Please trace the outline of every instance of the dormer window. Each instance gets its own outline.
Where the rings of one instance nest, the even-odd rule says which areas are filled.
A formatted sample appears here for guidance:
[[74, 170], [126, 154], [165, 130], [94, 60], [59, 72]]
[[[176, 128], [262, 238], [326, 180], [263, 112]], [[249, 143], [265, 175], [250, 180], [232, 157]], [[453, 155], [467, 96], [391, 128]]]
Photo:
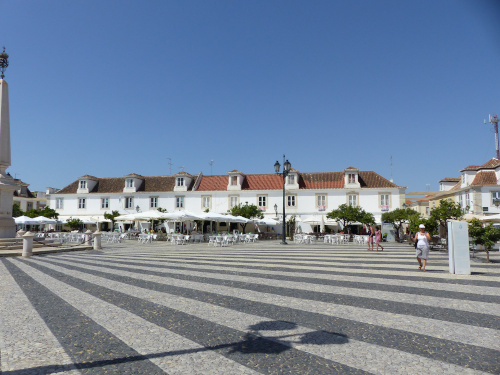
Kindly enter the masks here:
[[238, 185], [238, 176], [231, 176], [231, 185], [234, 186]]
[[127, 188], [131, 188], [134, 187], [134, 180], [132, 179], [126, 179], [126, 186]]
[[184, 186], [184, 177], [177, 177], [177, 184], [176, 186], [180, 187]]
[[86, 189], [87, 187], [87, 181], [85, 180], [81, 180], [79, 184], [79, 188], [82, 189]]
[[227, 190], [234, 191], [238, 191], [242, 189], [242, 185], [245, 177], [240, 171], [236, 170], [233, 170], [227, 173], [229, 174], [228, 178], [228, 181]]
[[356, 175], [353, 173], [349, 173], [348, 176], [348, 182], [349, 184], [353, 184], [356, 183]]
[[289, 175], [287, 176], [288, 180], [288, 184], [290, 185], [295, 184], [295, 175]]

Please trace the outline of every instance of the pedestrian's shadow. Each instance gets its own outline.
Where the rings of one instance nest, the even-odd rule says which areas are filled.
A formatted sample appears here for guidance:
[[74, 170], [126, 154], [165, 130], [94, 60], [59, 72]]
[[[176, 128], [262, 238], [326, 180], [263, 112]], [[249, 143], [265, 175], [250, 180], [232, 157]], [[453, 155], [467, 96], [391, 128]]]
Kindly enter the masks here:
[[[292, 349], [294, 345], [306, 344], [319, 345], [336, 345], [348, 343], [348, 337], [344, 334], [320, 330], [301, 333], [294, 332], [299, 328], [296, 323], [284, 321], [264, 321], [259, 323], [249, 326], [249, 331], [245, 336], [244, 340], [233, 344], [231, 352], [238, 352], [247, 354], [254, 353], [277, 354]], [[283, 334], [276, 334], [276, 331], [283, 331]]]

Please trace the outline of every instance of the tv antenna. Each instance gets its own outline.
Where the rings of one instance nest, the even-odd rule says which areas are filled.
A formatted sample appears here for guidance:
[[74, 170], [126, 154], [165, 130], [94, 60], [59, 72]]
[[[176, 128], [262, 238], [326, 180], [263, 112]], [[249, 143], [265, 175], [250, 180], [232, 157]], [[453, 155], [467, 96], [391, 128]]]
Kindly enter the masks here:
[[213, 174], [212, 171], [212, 167], [214, 163], [214, 160], [211, 160], [208, 164], [210, 165], [211, 171], [211, 176]]
[[[498, 159], [500, 159], [499, 145], [498, 128], [498, 117], [495, 113], [495, 115], [489, 115], [489, 119], [488, 122], [493, 124], [494, 125], [495, 137], [496, 157]], [[485, 119], [484, 121], [485, 125], [487, 123]]]
[[171, 158], [167, 158], [168, 162], [170, 175], [172, 175], [172, 160]]
[[391, 154], [390, 159], [391, 175], [390, 182], [393, 182], [393, 163], [392, 156]]

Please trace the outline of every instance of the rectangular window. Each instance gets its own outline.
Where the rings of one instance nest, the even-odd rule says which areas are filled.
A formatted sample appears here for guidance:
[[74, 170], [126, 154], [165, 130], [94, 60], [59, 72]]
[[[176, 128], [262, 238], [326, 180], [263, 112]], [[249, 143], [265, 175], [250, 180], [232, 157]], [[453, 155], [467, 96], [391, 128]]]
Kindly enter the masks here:
[[238, 205], [239, 203], [239, 197], [237, 196], [230, 196], [230, 208], [232, 208]]
[[205, 209], [210, 209], [211, 203], [211, 197], [209, 196], [206, 196], [202, 197], [202, 207]]
[[78, 208], [81, 209], [85, 209], [86, 207], [86, 199], [84, 198], [79, 198], [78, 201]]
[[465, 201], [467, 209], [468, 208], [470, 208], [470, 198], [469, 191], [467, 191], [465, 197]]
[[348, 174], [348, 182], [349, 184], [357, 182], [355, 180], [355, 174]]
[[150, 197], [150, 208], [158, 208], [158, 197]]
[[352, 194], [348, 196], [348, 199], [349, 205], [354, 207], [357, 206], [357, 195]]
[[461, 193], [460, 193], [458, 197], [459, 198], [459, 202], [458, 200], [459, 205], [463, 208], [463, 197]]
[[125, 200], [125, 209], [132, 209], [133, 207], [133, 197], [126, 197]]
[[33, 204], [32, 202], [28, 202], [27, 205], [27, 211], [32, 210], [33, 208]]
[[85, 189], [87, 186], [87, 181], [81, 180], [79, 186], [81, 189]]
[[126, 182], [126, 187], [128, 188], [132, 188], [134, 185], [134, 180], [132, 179], [127, 179]]
[[428, 207], [426, 207], [426, 215], [429, 215], [430, 213], [430, 208]]
[[184, 198], [183, 196], [180, 196], [176, 197], [176, 208], [184, 208]]
[[63, 209], [63, 198], [57, 198], [56, 201], [56, 209]]
[[177, 180], [177, 186], [182, 187], [180, 186], [184, 186], [184, 178], [182, 177], [178, 177]]
[[294, 195], [290, 195], [287, 197], [288, 207], [296, 207], [296, 196]]
[[238, 184], [238, 176], [231, 176], [231, 185], [234, 186]]
[[259, 209], [265, 209], [267, 206], [267, 196], [258, 196], [258, 205]]
[[105, 209], [109, 208], [109, 198], [102, 198], [101, 201], [101, 208]]
[[289, 175], [288, 178], [288, 184], [295, 184], [295, 175]]
[[316, 201], [317, 207], [319, 211], [325, 211], [326, 209], [326, 195], [317, 195], [317, 199]]

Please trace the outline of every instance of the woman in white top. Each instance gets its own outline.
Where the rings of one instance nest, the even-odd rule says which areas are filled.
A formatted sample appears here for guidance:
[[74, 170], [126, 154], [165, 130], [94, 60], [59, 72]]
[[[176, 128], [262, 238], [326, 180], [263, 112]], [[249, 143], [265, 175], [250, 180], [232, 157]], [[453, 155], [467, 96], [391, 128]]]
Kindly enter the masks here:
[[419, 269], [426, 271], [426, 266], [430, 248], [429, 244], [430, 238], [431, 240], [429, 233], [425, 232], [425, 225], [420, 223], [419, 227], [419, 231], [412, 240], [417, 243], [416, 246], [416, 255], [419, 265]]

